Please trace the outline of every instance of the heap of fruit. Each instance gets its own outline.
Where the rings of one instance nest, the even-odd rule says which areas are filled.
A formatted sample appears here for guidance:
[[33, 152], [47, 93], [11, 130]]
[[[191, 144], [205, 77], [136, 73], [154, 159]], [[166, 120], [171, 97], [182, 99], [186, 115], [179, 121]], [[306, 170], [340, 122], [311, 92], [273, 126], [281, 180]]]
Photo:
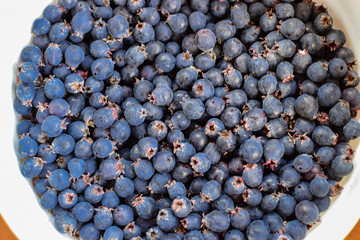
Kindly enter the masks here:
[[339, 181], [353, 170], [353, 151], [347, 142], [360, 136], [360, 125], [355, 119], [360, 103], [360, 94], [358, 90], [359, 76], [353, 69], [355, 63], [353, 51], [344, 46], [346, 38], [342, 31], [333, 28], [333, 20], [325, 7], [314, 4], [311, 0], [245, 0], [241, 1], [229, 0], [58, 0], [58, 5], [49, 5], [34, 23], [32, 44], [21, 51], [14, 109], [21, 118], [17, 126], [20, 171], [26, 177], [32, 179], [42, 207], [52, 213], [57, 231], [84, 239], [139, 239], [156, 240], [199, 239], [300, 240], [305, 238], [307, 228], [319, 221], [319, 213], [329, 208], [330, 198], [342, 192]]

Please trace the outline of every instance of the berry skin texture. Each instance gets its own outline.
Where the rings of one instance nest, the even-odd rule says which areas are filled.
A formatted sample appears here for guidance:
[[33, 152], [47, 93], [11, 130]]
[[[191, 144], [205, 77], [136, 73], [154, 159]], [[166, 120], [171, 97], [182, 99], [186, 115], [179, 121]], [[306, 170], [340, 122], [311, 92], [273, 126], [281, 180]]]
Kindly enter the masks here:
[[147, 111], [141, 105], [137, 104], [133, 104], [133, 105], [128, 106], [125, 110], [124, 114], [125, 118], [129, 124], [133, 126], [137, 126], [144, 122], [145, 118], [147, 115]]
[[36, 158], [29, 158], [24, 161], [24, 163], [22, 163], [20, 170], [23, 176], [28, 178], [32, 178], [36, 177], [40, 174], [44, 164], [43, 160], [40, 158], [34, 157]]
[[102, 158], [104, 158], [108, 156], [113, 150], [113, 143], [109, 140], [105, 138], [100, 138], [96, 140], [92, 146], [92, 150], [95, 156]]
[[343, 128], [343, 132], [344, 136], [348, 139], [356, 139], [359, 135], [360, 137], [360, 130], [359, 132], [360, 126], [360, 125], [356, 120], [352, 119], [351, 118]]
[[250, 60], [249, 69], [252, 74], [256, 77], [260, 77], [264, 75], [268, 71], [269, 65], [267, 61], [262, 57], [261, 56], [259, 57], [254, 57]]
[[256, 187], [260, 185], [262, 181], [263, 175], [261, 168], [256, 164], [248, 164], [244, 166], [243, 177], [243, 179], [246, 185], [250, 187]]
[[225, 212], [217, 210], [214, 210], [203, 217], [203, 224], [212, 231], [217, 232], [222, 232], [226, 230], [229, 227], [230, 223], [230, 218]]
[[91, 203], [97, 203], [101, 201], [104, 195], [104, 193], [103, 189], [100, 185], [96, 184], [94, 184], [86, 188], [85, 193], [84, 195], [86, 200]]
[[50, 44], [48, 48], [46, 50], [44, 54], [44, 57], [46, 61], [46, 63], [52, 66], [57, 66], [59, 65], [61, 61], [63, 56], [61, 51], [59, 47], [59, 45], [55, 44]]
[[175, 14], [169, 15], [168, 20], [168, 22], [169, 26], [174, 33], [178, 33], [179, 34], [185, 32], [188, 26], [188, 20], [187, 16], [181, 13], [177, 13]]
[[313, 162], [312, 157], [306, 154], [302, 154], [297, 156], [294, 161], [294, 166], [297, 171], [301, 173], [303, 173], [307, 172], [311, 170], [313, 166]]
[[73, 68], [77, 68], [83, 61], [85, 56], [85, 54], [82, 48], [78, 46], [74, 45], [70, 45], [70, 46], [66, 48], [64, 57], [67, 65]]
[[124, 169], [125, 167], [122, 163], [121, 161], [118, 161], [112, 158], [108, 158], [101, 162], [99, 169], [101, 176], [106, 180], [112, 180], [120, 176], [121, 173], [124, 173]]
[[109, 59], [105, 58], [99, 58], [92, 63], [91, 68], [92, 73], [94, 77], [98, 80], [104, 80], [110, 77], [112, 74], [114, 70], [114, 65]]
[[132, 203], [133, 207], [134, 206], [137, 213], [141, 218], [145, 219], [149, 219], [153, 218], [156, 214], [158, 210], [157, 207], [156, 202], [153, 198], [149, 197], [143, 197], [142, 196], [135, 198], [135, 199]]
[[208, 171], [211, 165], [211, 160], [207, 154], [203, 153], [198, 153], [191, 157], [190, 163], [193, 170], [199, 173], [203, 173], [202, 174]]
[[265, 125], [267, 121], [267, 118], [265, 113], [262, 109], [258, 108], [254, 108], [252, 109], [251, 109], [246, 113], [244, 117], [245, 125], [245, 129], [252, 131], [258, 131], [262, 129]]
[[174, 216], [170, 208], [164, 208], [159, 211], [159, 212], [156, 219], [157, 222], [159, 227], [164, 231], [169, 232], [175, 230], [176, 227], [178, 226], [179, 222], [178, 218]]
[[317, 93], [318, 97], [319, 105], [322, 106], [331, 106], [333, 105], [340, 99], [341, 95], [341, 91], [339, 87], [333, 83], [326, 83], [319, 88]]
[[215, 45], [216, 40], [215, 35], [210, 29], [202, 29], [198, 31], [195, 37], [195, 43], [200, 50], [207, 52], [212, 50]]
[[298, 40], [305, 32], [305, 24], [300, 20], [296, 18], [291, 18], [281, 23], [280, 30], [281, 33], [287, 38], [291, 40]]
[[224, 191], [224, 192], [230, 196], [234, 197], [238, 197], [246, 190], [246, 186], [242, 178], [238, 176], [232, 176], [225, 182]]
[[35, 140], [33, 140], [30, 136], [26, 136], [22, 138], [21, 138], [19, 142], [19, 146], [18, 153], [23, 157], [31, 157], [35, 156], [38, 151], [38, 146]]
[[185, 197], [178, 197], [174, 199], [171, 204], [171, 209], [174, 215], [179, 218], [183, 218], [189, 215], [189, 214], [191, 210], [191, 203], [189, 199]]
[[313, 195], [320, 198], [325, 197], [328, 193], [330, 189], [330, 185], [326, 179], [324, 178], [326, 177], [316, 176], [310, 183], [310, 190]]
[[105, 207], [102, 207], [98, 209], [97, 208], [97, 212], [94, 217], [94, 223], [96, 228], [100, 230], [104, 230], [111, 226], [113, 222], [113, 217], [111, 211], [112, 210]]
[[201, 100], [199, 99], [189, 98], [191, 99], [186, 99], [182, 104], [182, 108], [185, 114], [188, 118], [193, 120], [200, 119], [201, 117], [205, 111], [205, 107]]
[[162, 152], [158, 152], [154, 157], [153, 162], [154, 167], [157, 171], [161, 173], [170, 172], [175, 166], [176, 161], [175, 160], [174, 156], [168, 151], [160, 151]]
[[326, 146], [335, 145], [337, 141], [337, 137], [336, 135], [329, 127], [325, 126], [319, 126], [314, 129], [312, 136], [312, 137], [317, 144], [321, 146]]
[[111, 226], [109, 227], [105, 230], [103, 238], [105, 239], [103, 240], [118, 239], [123, 239], [123, 233], [121, 229], [119, 227], [115, 226]]
[[71, 183], [70, 181], [70, 177], [67, 171], [62, 169], [57, 169], [53, 171], [49, 173], [49, 174], [47, 177], [49, 184], [51, 187], [59, 191], [65, 190], [65, 189], [69, 187]]
[[89, 221], [92, 217], [94, 213], [94, 209], [92, 205], [88, 202], [79, 202], [74, 206], [73, 211], [74, 216], [78, 222], [85, 222]]
[[316, 117], [318, 109], [318, 103], [315, 98], [307, 94], [303, 94], [298, 98], [297, 99], [295, 103], [295, 109], [297, 113], [301, 116], [312, 120], [313, 119]]
[[69, 212], [64, 211], [60, 212], [55, 216], [54, 223], [56, 229], [61, 233], [66, 233], [71, 234], [76, 227], [76, 221], [75, 217]]
[[242, 160], [247, 162], [251, 164], [254, 164], [258, 162], [263, 154], [263, 148], [259, 140], [251, 138], [251, 139], [246, 140], [240, 147], [239, 151], [239, 155]]
[[128, 206], [126, 205], [118, 205], [114, 210], [113, 214], [114, 222], [118, 225], [122, 227], [125, 226], [133, 221], [133, 217], [134, 217], [132, 209]]
[[169, 87], [165, 86], [157, 86], [152, 92], [149, 98], [152, 102], [154, 104], [158, 106], [164, 106], [168, 105], [172, 102], [173, 98], [173, 93], [171, 89]]
[[134, 185], [132, 181], [128, 178], [124, 177], [120, 176], [122, 177], [117, 178], [115, 184], [114, 190], [117, 195], [122, 198], [125, 198], [131, 195], [134, 191]]
[[221, 194], [221, 186], [218, 182], [214, 180], [211, 180], [209, 181], [203, 185], [202, 189], [200, 194], [204, 201], [205, 200], [207, 202], [211, 202], [219, 198]]
[[169, 72], [175, 67], [176, 61], [174, 56], [168, 53], [160, 53], [162, 54], [158, 55], [155, 61], [155, 66], [158, 71], [163, 72]]
[[337, 58], [333, 58], [329, 63], [329, 67], [328, 65], [329, 71], [329, 72], [333, 77], [338, 78], [345, 76], [345, 75], [347, 72], [347, 66], [344, 60]]
[[60, 206], [66, 209], [68, 209], [74, 206], [78, 201], [78, 197], [76, 193], [72, 190], [68, 189], [69, 190], [65, 190], [60, 193], [59, 193], [58, 197], [58, 201]]
[[81, 228], [80, 232], [80, 236], [81, 238], [98, 239], [100, 236], [100, 232], [95, 226], [93, 223], [88, 223]]
[[336, 176], [343, 177], [347, 175], [352, 171], [353, 167], [352, 158], [346, 155], [339, 155], [334, 158], [331, 164], [331, 169], [334, 173]]
[[48, 189], [41, 197], [40, 202], [42, 207], [47, 210], [51, 210], [52, 209], [56, 206], [58, 201], [57, 197], [57, 193], [56, 191], [52, 189]]
[[302, 201], [296, 205], [295, 210], [296, 217], [303, 223], [306, 224], [311, 224], [315, 222], [318, 219], [319, 215], [319, 211], [316, 205], [312, 202], [307, 200], [304, 200]]
[[249, 224], [249, 225], [246, 231], [246, 236], [247, 234], [248, 239], [265, 239], [270, 234], [270, 230], [268, 225], [264, 222], [261, 220], [256, 220]]
[[305, 225], [297, 220], [293, 220], [286, 223], [284, 229], [285, 233], [289, 234], [289, 235], [295, 239], [301, 239], [305, 238], [306, 232], [307, 230]]

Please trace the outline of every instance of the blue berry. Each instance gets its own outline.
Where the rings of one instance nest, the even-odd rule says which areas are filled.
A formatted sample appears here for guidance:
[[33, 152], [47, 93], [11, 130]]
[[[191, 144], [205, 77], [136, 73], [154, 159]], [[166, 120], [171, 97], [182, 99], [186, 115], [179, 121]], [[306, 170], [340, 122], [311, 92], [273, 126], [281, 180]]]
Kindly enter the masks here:
[[260, 56], [256, 57], [254, 57], [250, 60], [249, 67], [250, 72], [256, 77], [260, 77], [264, 75], [265, 75], [268, 70], [269, 66], [268, 62], [262, 57]]
[[194, 32], [199, 30], [205, 28], [206, 24], [206, 16], [200, 11], [194, 11], [196, 12], [192, 12], [189, 17], [189, 23], [190, 27]]
[[175, 159], [173, 155], [168, 151], [160, 151], [162, 152], [158, 152], [154, 157], [153, 162], [154, 167], [157, 171], [161, 173], [170, 172], [175, 166]]
[[34, 21], [32, 27], [32, 32], [36, 35], [40, 35], [47, 34], [50, 29], [51, 24], [50, 23], [46, 18], [42, 17], [43, 18], [39, 18]]
[[276, 4], [275, 11], [276, 14], [278, 18], [282, 19], [291, 18], [289, 17], [294, 17], [295, 13], [294, 7], [291, 4], [287, 3], [278, 3], [280, 4]]
[[304, 239], [306, 235], [307, 230], [306, 225], [305, 225], [297, 220], [294, 220], [287, 222], [284, 227], [284, 231], [288, 234], [295, 239]]
[[52, 25], [52, 26], [49, 31], [48, 36], [49, 34], [49, 40], [54, 43], [51, 44], [59, 44], [67, 38], [69, 34], [70, 30], [70, 26], [64, 22], [59, 22]]
[[347, 155], [337, 155], [333, 160], [331, 164], [331, 169], [336, 176], [343, 177], [349, 174], [350, 174], [353, 169], [353, 163], [351, 157], [350, 157]]
[[286, 194], [281, 194], [279, 199], [278, 204], [276, 209], [278, 214], [283, 217], [287, 217], [292, 215], [294, 213], [295, 209], [296, 202], [294, 198], [290, 195]]
[[175, 230], [176, 227], [178, 226], [179, 222], [178, 218], [174, 216], [170, 208], [164, 208], [159, 211], [156, 220], [158, 225], [162, 230], [167, 232]]
[[301, 38], [304, 35], [305, 31], [305, 24], [300, 20], [296, 18], [291, 18], [281, 23], [280, 30], [280, 32], [287, 38], [291, 40], [297, 40]]
[[262, 109], [258, 108], [253, 108], [246, 112], [246, 113], [244, 117], [245, 127], [245, 129], [252, 131], [258, 131], [262, 129], [265, 125], [267, 121], [267, 118], [265, 113]]
[[191, 159], [190, 163], [192, 168], [195, 172], [202, 173], [204, 173], [208, 171], [210, 167], [211, 163], [211, 161], [208, 155], [200, 152], [192, 156]]
[[133, 211], [130, 206], [124, 205], [119, 205], [114, 209], [113, 216], [114, 222], [118, 225], [122, 227], [123, 226], [125, 226], [129, 224], [133, 221], [134, 216]]
[[70, 177], [74, 178], [74, 179], [82, 177], [80, 176], [85, 173], [86, 165], [85, 161], [81, 159], [74, 158], [70, 160], [68, 164], [69, 174], [70, 172]]
[[26, 136], [22, 138], [19, 140], [18, 146], [19, 144], [18, 153], [23, 157], [33, 157], [37, 154], [38, 150], [38, 145], [36, 141], [34, 140], [29, 136]]
[[78, 197], [76, 193], [72, 190], [71, 189], [67, 189], [59, 193], [58, 198], [59, 205], [63, 208], [66, 209], [72, 208], [78, 201]]
[[222, 113], [225, 108], [225, 103], [221, 98], [217, 97], [213, 97], [207, 100], [205, 105], [206, 113], [213, 117], [218, 116]]
[[316, 117], [318, 109], [318, 102], [315, 98], [310, 95], [306, 94], [304, 94], [297, 98], [297, 99], [295, 103], [295, 109], [297, 113], [301, 116], [312, 120], [313, 119]]
[[165, 186], [167, 189], [169, 196], [171, 199], [175, 199], [178, 196], [186, 196], [186, 189], [184, 184], [180, 182], [172, 181]]
[[215, 210], [211, 212], [204, 216], [203, 221], [204, 225], [210, 229], [212, 231], [217, 232], [221, 232], [225, 231], [229, 228], [230, 222], [230, 218], [225, 212], [217, 210]]
[[146, 160], [142, 160], [135, 162], [134, 167], [135, 174], [141, 179], [145, 180], [149, 180], [153, 175], [155, 170], [154, 169], [151, 163], [152, 162], [150, 162]]
[[114, 70], [114, 64], [107, 58], [99, 58], [92, 63], [91, 70], [94, 77], [98, 80], [104, 80], [110, 77], [112, 74]]
[[313, 162], [312, 157], [306, 154], [300, 154], [302, 155], [298, 155], [294, 160], [294, 166], [297, 171], [301, 173], [305, 173], [311, 170], [313, 166]]
[[44, 56], [46, 63], [52, 66], [58, 66], [62, 60], [63, 56], [63, 55], [58, 45], [54, 43], [52, 44], [50, 44], [48, 48], [45, 50], [44, 55]]
[[312, 194], [316, 197], [320, 198], [324, 197], [328, 195], [330, 189], [330, 185], [324, 176], [316, 176], [310, 183], [310, 190]]
[[260, 220], [257, 220], [250, 223], [247, 229], [246, 234], [249, 240], [250, 239], [266, 239], [270, 233], [270, 231], [269, 227], [264, 221]]
[[119, 227], [115, 226], [111, 226], [107, 228], [104, 233], [103, 238], [104, 240], [117, 239], [123, 239], [123, 233], [121, 229]]
[[100, 158], [104, 158], [108, 156], [113, 150], [113, 143], [108, 139], [104, 138], [100, 138], [96, 140], [92, 146], [92, 150], [95, 156]]
[[339, 58], [333, 58], [329, 63], [328, 69], [330, 74], [335, 78], [339, 78], [345, 76], [345, 75], [347, 72], [347, 65], [345, 61]]
[[58, 202], [57, 195], [57, 191], [53, 189], [48, 189], [47, 191], [43, 193], [40, 199], [40, 203], [43, 208], [47, 210], [48, 210], [54, 209]]
[[54, 23], [60, 20], [61, 17], [63, 12], [62, 13], [62, 9], [59, 6], [55, 5], [49, 5], [44, 9], [43, 13], [44, 17], [51, 23]]
[[157, 207], [156, 202], [153, 198], [149, 197], [143, 197], [142, 196], [135, 198], [135, 199], [132, 203], [135, 208], [136, 211], [139, 216], [144, 219], [150, 219], [155, 217], [158, 211]]
[[68, 188], [70, 185], [71, 184], [70, 179], [69, 173], [65, 170], [61, 169], [56, 169], [56, 170], [49, 172], [47, 176], [48, 181], [50, 186], [59, 191], [61, 191]]
[[76, 227], [76, 220], [72, 213], [65, 211], [61, 211], [63, 212], [60, 212], [55, 216], [54, 221], [55, 228], [61, 233], [68, 233], [70, 236]]
[[214, 33], [209, 29], [200, 29], [195, 36], [195, 43], [198, 48], [203, 51], [208, 52], [206, 51], [211, 51], [214, 47], [216, 42], [216, 38]]
[[40, 174], [44, 164], [43, 160], [41, 158], [33, 157], [25, 160], [22, 164], [20, 168], [20, 170], [23, 176], [28, 178], [32, 178], [36, 177]]
[[182, 104], [182, 108], [185, 114], [188, 118], [193, 120], [200, 119], [203, 114], [205, 111], [205, 107], [201, 100], [200, 99], [192, 98], [187, 98], [189, 99], [185, 99], [185, 100]]
[[284, 58], [289, 58], [293, 56], [296, 52], [296, 46], [294, 42], [288, 39], [283, 39], [285, 40], [281, 40], [274, 45], [273, 48], [277, 54]]
[[176, 14], [171, 14], [169, 15], [167, 20], [169, 26], [174, 33], [184, 33], [188, 27], [188, 19], [185, 14], [179, 13], [174, 13]]
[[93, 223], [88, 223], [81, 228], [80, 233], [80, 237], [83, 238], [87, 238], [93, 240], [98, 239], [100, 236], [100, 232], [95, 226]]
[[204, 201], [209, 202], [211, 202], [219, 198], [221, 194], [221, 186], [218, 182], [214, 180], [210, 180], [202, 186], [201, 192], [200, 195]]
[[315, 222], [318, 219], [319, 215], [319, 211], [316, 205], [312, 202], [307, 200], [304, 200], [302, 201], [296, 205], [295, 212], [296, 216], [298, 220], [305, 224], [311, 224]]
[[312, 135], [312, 139], [314, 139], [314, 142], [321, 146], [328, 146], [336, 144], [337, 140], [337, 136], [335, 134], [329, 127], [325, 126], [319, 126], [315, 128], [313, 133]]

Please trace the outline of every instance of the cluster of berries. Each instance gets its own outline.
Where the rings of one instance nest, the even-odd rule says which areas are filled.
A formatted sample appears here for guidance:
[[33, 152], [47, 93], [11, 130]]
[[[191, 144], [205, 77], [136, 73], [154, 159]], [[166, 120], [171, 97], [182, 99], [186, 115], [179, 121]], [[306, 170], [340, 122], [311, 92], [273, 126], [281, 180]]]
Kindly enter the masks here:
[[354, 119], [360, 106], [359, 76], [353, 69], [355, 63], [353, 51], [344, 46], [346, 38], [342, 31], [333, 29], [333, 20], [324, 7], [315, 4], [310, 0], [188, 0], [58, 0], [58, 5], [49, 5], [33, 25], [33, 45], [24, 47], [20, 56], [14, 107], [21, 120], [17, 126], [19, 159], [21, 173], [32, 180], [43, 208], [51, 212], [57, 230], [81, 239], [172, 240], [248, 239], [253, 240], [300, 240], [305, 238], [307, 230], [319, 220], [319, 214], [329, 208], [330, 199], [341, 192], [339, 181], [353, 170], [353, 151], [347, 142], [360, 136], [360, 124]]

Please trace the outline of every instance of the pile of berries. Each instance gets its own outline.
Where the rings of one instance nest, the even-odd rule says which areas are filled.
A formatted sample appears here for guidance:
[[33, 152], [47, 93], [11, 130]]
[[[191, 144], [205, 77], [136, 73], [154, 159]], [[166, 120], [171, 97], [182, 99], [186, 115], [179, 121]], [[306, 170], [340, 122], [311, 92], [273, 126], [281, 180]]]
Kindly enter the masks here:
[[43, 208], [51, 212], [57, 230], [81, 239], [172, 240], [246, 239], [251, 240], [304, 240], [308, 228], [319, 220], [319, 213], [328, 209], [331, 197], [338, 195], [342, 188], [338, 183], [353, 170], [353, 151], [347, 142], [360, 136], [360, 124], [354, 119], [360, 106], [359, 76], [353, 69], [355, 63], [353, 51], [344, 46], [346, 38], [342, 31], [333, 28], [333, 20], [325, 7], [314, 4], [311, 0], [188, 0], [58, 0], [58, 5], [49, 5], [33, 25], [33, 43], [21, 51], [14, 109], [22, 117], [17, 126], [19, 156], [21, 173], [32, 180]]

